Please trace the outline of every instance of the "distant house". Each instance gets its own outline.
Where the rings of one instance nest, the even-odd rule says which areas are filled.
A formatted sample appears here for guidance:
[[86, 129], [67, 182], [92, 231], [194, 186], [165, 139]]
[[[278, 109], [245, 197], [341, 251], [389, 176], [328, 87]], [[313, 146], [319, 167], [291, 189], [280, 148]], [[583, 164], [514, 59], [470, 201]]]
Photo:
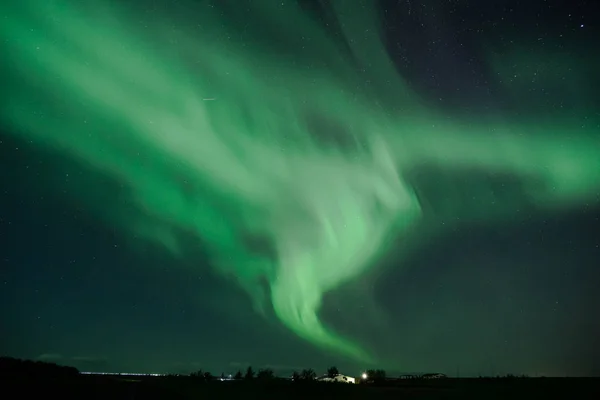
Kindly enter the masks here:
[[356, 382], [355, 378], [353, 377], [347, 376], [340, 374], [338, 374], [333, 377], [325, 376], [320, 377], [316, 380], [323, 382], [333, 382], [346, 383], [355, 384]]
[[427, 373], [429, 374], [424, 374], [420, 377], [423, 379], [440, 379], [447, 378], [447, 376], [445, 374], [441, 373]]
[[400, 376], [399, 379], [403, 380], [410, 379], [418, 379], [419, 377], [419, 375], [405, 374]]

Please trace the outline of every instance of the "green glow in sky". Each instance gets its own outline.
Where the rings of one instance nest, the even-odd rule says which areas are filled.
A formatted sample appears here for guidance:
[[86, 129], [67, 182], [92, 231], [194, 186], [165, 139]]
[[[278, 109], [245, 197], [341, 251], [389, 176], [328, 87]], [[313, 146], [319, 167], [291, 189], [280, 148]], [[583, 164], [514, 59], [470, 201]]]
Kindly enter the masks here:
[[[594, 137], [599, 127], [590, 120], [583, 124], [576, 116], [513, 120], [489, 119], [462, 121], [425, 108], [394, 68], [379, 37], [377, 12], [362, 7], [364, 1], [333, 3], [352, 56], [369, 67], [370, 88], [355, 89], [364, 79], [349, 61], [349, 51], [291, 1], [280, 7], [274, 2], [259, 2], [249, 11], [242, 7], [223, 13], [200, 2], [169, 3], [172, 9], [138, 13], [117, 2], [85, 2], [86, 6], [55, 0], [15, 0], [6, 5], [1, 30], [8, 59], [4, 81], [11, 99], [2, 107], [2, 119], [12, 126], [14, 134], [95, 167], [127, 186], [144, 218], [113, 215], [111, 222], [161, 244], [174, 253], [181, 251], [175, 229], [190, 232], [209, 250], [214, 268], [236, 279], [255, 301], [257, 310], [264, 310], [268, 298], [277, 317], [296, 334], [314, 344], [367, 362], [373, 358], [364, 347], [326, 327], [318, 315], [323, 295], [364, 274], [380, 258], [389, 242], [405, 235], [421, 221], [424, 203], [405, 175], [422, 166], [434, 166], [444, 171], [475, 168], [493, 174], [511, 174], [539, 183], [526, 190], [532, 202], [541, 207], [561, 207], [584, 202], [596, 195], [600, 187], [600, 144]], [[94, 187], [81, 187], [79, 197], [93, 199]], [[449, 203], [455, 201], [450, 190], [440, 194]], [[300, 37], [309, 38], [311, 44], [301, 48]], [[402, 114], [385, 110], [392, 102]], [[270, 32], [279, 32], [276, 43]]]

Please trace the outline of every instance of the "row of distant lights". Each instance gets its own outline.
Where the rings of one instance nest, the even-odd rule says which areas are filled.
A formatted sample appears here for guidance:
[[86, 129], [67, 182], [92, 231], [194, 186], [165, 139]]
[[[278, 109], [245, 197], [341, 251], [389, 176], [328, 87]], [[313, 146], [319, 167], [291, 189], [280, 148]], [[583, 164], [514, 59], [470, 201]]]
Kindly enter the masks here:
[[[124, 373], [102, 372], [80, 372], [81, 374], [96, 375], [106, 375], [127, 376], [165, 376], [168, 374], [152, 373]], [[363, 378], [361, 379], [367, 379], [367, 374], [363, 373], [361, 377]], [[229, 375], [228, 378], [231, 379], [231, 375]], [[221, 378], [221, 380], [225, 380], [223, 379]]]
[[97, 375], [106, 375], [127, 376], [166, 376], [166, 374], [152, 373], [123, 373], [103, 372], [80, 372], [80, 374]]
[[[80, 372], [80, 374], [95, 375], [101, 375], [122, 376], [167, 376], [167, 374], [153, 373], [124, 373], [102, 372]], [[230, 380], [232, 380], [232, 375], [229, 375], [228, 378], [220, 378], [221, 381]]]

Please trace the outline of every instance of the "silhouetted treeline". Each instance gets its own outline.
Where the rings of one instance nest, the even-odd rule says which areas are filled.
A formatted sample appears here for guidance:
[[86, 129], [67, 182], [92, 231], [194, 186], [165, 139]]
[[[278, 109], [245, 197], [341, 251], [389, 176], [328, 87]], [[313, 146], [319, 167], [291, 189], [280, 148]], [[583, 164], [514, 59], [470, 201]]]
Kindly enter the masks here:
[[[268, 368], [260, 369], [256, 372], [250, 365], [245, 371], [239, 370], [233, 375], [226, 375], [222, 372], [220, 377], [212, 375], [211, 373], [201, 370], [191, 373], [190, 376], [198, 381], [249, 381], [260, 382], [278, 380], [289, 380], [296, 383], [325, 381], [331, 383], [345, 383], [345, 380], [333, 380], [337, 376], [343, 376], [335, 366], [329, 367], [324, 375], [318, 375], [314, 370], [310, 368], [292, 372], [292, 374], [287, 376], [276, 376], [273, 370]], [[444, 373], [433, 373], [415, 374], [395, 376], [389, 377], [384, 369], [371, 369], [366, 371], [361, 376], [351, 377], [356, 379], [355, 383], [377, 386], [396, 386], [399, 384], [408, 384], [412, 382], [418, 382], [436, 380], [444, 380], [448, 378]], [[489, 379], [506, 379], [527, 378], [527, 375], [515, 375], [509, 374], [504, 376], [490, 377], [479, 377], [480, 380]]]
[[23, 377], [28, 378], [64, 378], [73, 377], [79, 375], [79, 372], [77, 368], [69, 366], [61, 366], [54, 363], [51, 363], [39, 361], [23, 360], [10, 357], [0, 357], [0, 375], [3, 379], [12, 378], [19, 378]]
[[[216, 377], [209, 372], [199, 370], [191, 373], [189, 376], [199, 381], [212, 381], [216, 380], [227, 381], [257, 381], [290, 380], [294, 382], [310, 382], [320, 380], [314, 370], [310, 368], [299, 371], [294, 371], [290, 376], [276, 376], [274, 371], [269, 368], [264, 368], [260, 369], [256, 372], [250, 365], [245, 371], [239, 370], [233, 375], [226, 375], [222, 372], [220, 377]], [[337, 367], [333, 366], [328, 369], [326, 374], [320, 377], [333, 378], [340, 374]], [[385, 377], [385, 372], [381, 370], [378, 370], [379, 376]]]
[[[305, 369], [299, 372], [295, 371], [289, 376], [281, 377], [276, 376], [274, 371], [269, 368], [261, 368], [256, 373], [250, 365], [245, 372], [238, 370], [233, 376], [222, 373], [220, 377], [214, 377], [211, 373], [200, 370], [191, 373], [190, 377], [194, 378], [200, 381], [226, 380], [245, 381], [268, 381], [285, 379], [289, 379], [296, 382], [305, 382], [317, 380], [317, 373], [312, 369]], [[328, 369], [327, 376], [333, 377], [339, 373], [336, 367], [332, 367]]]
[[386, 375], [387, 377], [386, 371], [381, 369], [376, 369], [378, 370], [367, 370], [366, 373], [366, 382], [380, 384], [386, 381]]

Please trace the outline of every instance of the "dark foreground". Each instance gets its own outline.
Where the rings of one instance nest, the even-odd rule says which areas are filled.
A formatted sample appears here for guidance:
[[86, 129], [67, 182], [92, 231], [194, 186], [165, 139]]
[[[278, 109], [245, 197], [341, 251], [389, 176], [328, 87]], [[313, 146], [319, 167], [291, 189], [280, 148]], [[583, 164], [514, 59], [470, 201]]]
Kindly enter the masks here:
[[195, 399], [276, 399], [280, 400], [305, 399], [484, 399], [505, 399], [513, 397], [527, 399], [600, 399], [600, 378], [551, 378], [507, 379], [449, 379], [415, 382], [401, 382], [397, 384], [383, 387], [360, 385], [317, 383], [300, 384], [287, 381], [255, 382], [201, 382], [185, 377], [145, 377], [141, 379], [103, 376], [77, 376], [68, 378], [54, 379], [24, 378], [2, 379], [2, 399], [25, 398], [86, 399], [125, 399], [129, 400], [164, 399], [172, 400]]

